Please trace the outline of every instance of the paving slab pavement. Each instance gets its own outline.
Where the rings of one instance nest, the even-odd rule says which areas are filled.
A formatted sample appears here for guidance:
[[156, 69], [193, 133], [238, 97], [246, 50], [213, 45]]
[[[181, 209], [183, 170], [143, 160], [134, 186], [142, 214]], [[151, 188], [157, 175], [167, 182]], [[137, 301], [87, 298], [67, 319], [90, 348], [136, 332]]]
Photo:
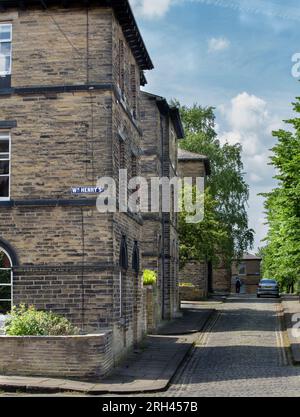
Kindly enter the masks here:
[[99, 382], [86, 382], [40, 377], [0, 376], [0, 390], [7, 391], [21, 391], [50, 393], [72, 391], [91, 395], [110, 394], [122, 394], [152, 392], [157, 392], [166, 390], [178, 369], [185, 359], [207, 323], [215, 311], [214, 307], [208, 302], [187, 304], [183, 310], [182, 317], [168, 323], [159, 329], [159, 334], [146, 336], [144, 344], [139, 350], [132, 352], [122, 364], [113, 370], [111, 374]]
[[294, 327], [296, 323], [300, 321], [300, 307], [299, 296], [287, 295], [282, 297], [282, 302], [283, 316], [285, 324], [290, 345], [290, 349], [292, 360], [295, 365], [300, 364], [300, 328], [297, 329]]

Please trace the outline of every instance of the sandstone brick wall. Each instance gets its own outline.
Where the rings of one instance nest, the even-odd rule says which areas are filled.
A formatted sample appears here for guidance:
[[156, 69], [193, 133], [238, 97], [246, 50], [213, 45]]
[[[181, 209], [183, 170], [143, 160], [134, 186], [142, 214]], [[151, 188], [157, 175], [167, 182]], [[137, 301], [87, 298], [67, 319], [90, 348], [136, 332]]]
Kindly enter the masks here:
[[[196, 291], [194, 291], [195, 300], [201, 298], [208, 296], [208, 275], [207, 264], [203, 262], [202, 263], [195, 261], [190, 261], [181, 269], [179, 275], [180, 279], [180, 283], [184, 284], [185, 283], [193, 285]], [[186, 294], [190, 291], [188, 288], [180, 287], [181, 294]], [[190, 294], [188, 298], [191, 298]]]
[[[180, 288], [181, 299], [193, 300], [197, 300], [207, 296], [208, 294], [208, 268], [207, 263], [190, 260], [179, 272], [179, 279], [181, 283], [191, 283], [195, 288], [183, 287]], [[178, 164], [178, 169], [180, 177], [193, 177], [191, 178], [203, 177], [206, 181], [206, 171], [205, 164], [203, 160], [192, 160], [185, 159], [183, 160], [179, 159]]]
[[13, 56], [12, 85], [16, 87], [46, 85], [83, 84], [87, 82], [112, 82], [112, 29], [113, 13], [110, 8], [91, 8], [87, 9], [80, 7], [65, 8], [59, 7], [49, 7], [46, 12], [41, 6], [33, 9], [1, 11], [1, 21], [11, 20], [13, 27]]
[[219, 293], [225, 293], [230, 292], [231, 286], [231, 268], [227, 268], [223, 265], [218, 266], [220, 267], [215, 267], [213, 270], [212, 284], [213, 292]]
[[[145, 325], [142, 312], [144, 308], [140, 273], [138, 278], [132, 268], [132, 253], [135, 240], [140, 246], [142, 225], [141, 219], [127, 213], [101, 214], [96, 211], [96, 196], [70, 195], [71, 186], [94, 186], [98, 177], [112, 176], [117, 180], [120, 166], [119, 153], [119, 132], [125, 133], [125, 163], [130, 173], [132, 153], [136, 155], [139, 172], [142, 133], [138, 122], [139, 112], [133, 113], [134, 104], [139, 107], [140, 71], [111, 8], [94, 7], [49, 8], [45, 11], [38, 7], [0, 12], [1, 21], [11, 21], [13, 26], [13, 44], [12, 87], [18, 89], [0, 94], [0, 121], [16, 121], [17, 126], [10, 131], [12, 144], [11, 165], [11, 203], [0, 202], [0, 238], [8, 242], [19, 259], [19, 264], [14, 269], [13, 302], [31, 304], [63, 314], [86, 331], [97, 332], [101, 329], [113, 328], [113, 352], [116, 356], [143, 337]], [[129, 268], [125, 277], [125, 317], [120, 317], [120, 303], [119, 260], [121, 239], [125, 234], [128, 246]], [[117, 86], [119, 71], [118, 43], [121, 39], [124, 43], [125, 91], [120, 95]], [[74, 86], [73, 90], [63, 91], [65, 85]], [[46, 88], [54, 86], [61, 87], [53, 91]], [[97, 89], [92, 84], [100, 84]]]
[[134, 97], [132, 85], [134, 84], [138, 95], [136, 103], [135, 119], [139, 120], [140, 106], [139, 100], [140, 84], [140, 71], [130, 48], [129, 48], [119, 23], [113, 15], [112, 26], [112, 59], [113, 63], [112, 78], [113, 82], [120, 88], [120, 64], [122, 65], [120, 58], [120, 53], [119, 49], [120, 41], [122, 41], [124, 45], [124, 63], [123, 67], [124, 79], [123, 97], [126, 102], [132, 111], [134, 108]]
[[159, 313], [159, 304], [158, 291], [156, 287], [157, 286], [147, 286], [145, 287], [146, 299], [146, 318], [147, 332], [150, 333], [155, 333], [159, 324], [160, 320], [161, 322], [161, 317]]
[[18, 126], [11, 130], [11, 147], [12, 151], [11, 168], [11, 195], [13, 199], [70, 198], [75, 200], [79, 197], [71, 195], [71, 187], [80, 186], [95, 186], [98, 177], [111, 175], [112, 170], [111, 159], [112, 125], [111, 121], [112, 93], [108, 91], [98, 91], [93, 93], [83, 92], [54, 94], [48, 97], [44, 94], [30, 94], [1, 97], [0, 120], [16, 120]]
[[205, 166], [204, 162], [200, 160], [179, 160], [178, 163], [178, 167], [179, 173], [181, 177], [190, 177], [194, 178], [199, 177], [206, 177]]
[[[178, 245], [177, 222], [177, 215], [174, 211], [174, 207], [172, 203], [170, 213], [162, 213], [161, 209], [158, 213], [150, 213], [143, 216], [144, 221], [143, 232], [143, 242], [144, 264], [145, 268], [154, 269], [158, 274], [158, 281], [157, 285], [158, 295], [158, 301], [161, 306], [161, 317], [168, 319], [173, 318], [177, 313], [179, 306], [178, 277]], [[149, 179], [152, 177], [163, 177], [173, 178], [177, 172], [177, 138], [175, 130], [170, 117], [159, 110], [157, 103], [158, 97], [150, 94], [141, 94], [141, 121], [143, 125], [142, 158], [141, 164], [142, 174]]]
[[112, 336], [111, 331], [97, 335], [75, 336], [51, 336], [47, 337], [33, 336], [16, 337], [12, 336], [0, 336], [0, 373], [3, 375], [36, 376], [79, 379], [90, 380], [95, 380], [105, 376], [113, 367]]

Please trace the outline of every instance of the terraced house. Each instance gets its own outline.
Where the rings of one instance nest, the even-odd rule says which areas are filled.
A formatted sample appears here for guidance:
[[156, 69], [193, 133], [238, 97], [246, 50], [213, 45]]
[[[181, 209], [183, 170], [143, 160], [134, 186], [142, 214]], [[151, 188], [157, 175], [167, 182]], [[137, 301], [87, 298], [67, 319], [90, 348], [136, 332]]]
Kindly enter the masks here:
[[[156, 324], [162, 319], [171, 319], [177, 314], [179, 307], [178, 290], [179, 246], [177, 230], [177, 214], [174, 209], [175, 196], [173, 187], [171, 186], [165, 192], [169, 192], [170, 210], [163, 211], [161, 206], [159, 212], [143, 214], [144, 223], [143, 230], [143, 267], [156, 271], [158, 276], [158, 292], [157, 296], [159, 308], [156, 312]], [[150, 180], [154, 177], [171, 179], [178, 176], [177, 163], [178, 157], [177, 152], [178, 140], [183, 138], [184, 134], [178, 108], [170, 106], [164, 98], [142, 91], [141, 98], [141, 118], [143, 126], [142, 157], [141, 171], [143, 176]]]
[[[116, 359], [129, 347], [141, 339], [145, 326], [143, 313], [141, 239], [143, 227], [143, 216], [131, 212], [99, 213], [96, 208], [97, 190], [91, 190], [99, 177], [114, 177], [118, 183], [119, 169], [127, 168], [130, 176], [139, 175], [143, 136], [140, 89], [146, 82], [144, 71], [153, 69], [153, 65], [127, 1], [40, 1], [32, 0], [16, 1], [8, 0], [0, 2], [0, 241], [1, 254], [0, 311], [3, 315], [15, 304], [24, 303], [65, 315], [84, 332], [97, 332], [104, 329], [113, 329], [113, 349]], [[176, 308], [167, 306], [169, 318]], [[177, 288], [170, 290], [175, 301]], [[176, 285], [175, 281], [165, 286]]]

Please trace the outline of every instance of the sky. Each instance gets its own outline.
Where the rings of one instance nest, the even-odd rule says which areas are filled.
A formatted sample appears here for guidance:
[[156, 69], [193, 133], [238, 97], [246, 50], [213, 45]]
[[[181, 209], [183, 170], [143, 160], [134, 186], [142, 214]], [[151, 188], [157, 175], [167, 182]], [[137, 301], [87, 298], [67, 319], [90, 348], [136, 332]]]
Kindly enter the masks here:
[[267, 228], [263, 205], [263, 198], [257, 194], [270, 191], [276, 185], [273, 167], [269, 165], [270, 150], [276, 141], [271, 132], [280, 128], [290, 129], [283, 121], [292, 117], [294, 112], [291, 104], [296, 96], [300, 96], [300, 66], [295, 67], [300, 60], [300, 42], [299, 31], [300, 15], [299, 0], [227, 0], [129, 0], [148, 50], [156, 68], [146, 74], [148, 84], [145, 90], [165, 97], [169, 100], [176, 97], [182, 104], [190, 105], [197, 103], [204, 106], [213, 106], [216, 110], [216, 127], [221, 143], [241, 143], [243, 147], [243, 160], [246, 180], [250, 188], [249, 209], [249, 226], [255, 230], [255, 245], [252, 253], [265, 244], [261, 240], [266, 236]]

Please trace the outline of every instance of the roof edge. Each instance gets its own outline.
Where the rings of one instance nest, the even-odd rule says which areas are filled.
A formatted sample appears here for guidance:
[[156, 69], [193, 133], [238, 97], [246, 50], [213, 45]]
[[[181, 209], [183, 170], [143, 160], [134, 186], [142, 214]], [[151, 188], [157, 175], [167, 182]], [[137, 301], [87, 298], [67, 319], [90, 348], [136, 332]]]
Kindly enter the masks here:
[[165, 98], [146, 91], [142, 91], [141, 94], [143, 94], [156, 101], [157, 106], [162, 115], [169, 115], [173, 123], [176, 132], [177, 138], [178, 139], [183, 139], [185, 136], [185, 134], [181, 118], [180, 113], [178, 108], [174, 106], [170, 106]]
[[[198, 158], [188, 157], [189, 156], [182, 157], [178, 157], [178, 160], [184, 162], [195, 162], [199, 161], [204, 163], [206, 175], [209, 176], [211, 175], [211, 165], [209, 157], [202, 155], [201, 156], [200, 153]], [[195, 155], [197, 155], [196, 152]]]
[[114, 13], [122, 28], [125, 37], [141, 70], [152, 70], [154, 66], [147, 49], [139, 29], [131, 7], [128, 0], [21, 0], [0, 0], [0, 7], [3, 9], [11, 7], [22, 7], [23, 9], [27, 6], [39, 6], [45, 9], [46, 8], [55, 5], [62, 5], [62, 7], [71, 7], [80, 4], [84, 5], [86, 7], [94, 5], [100, 7], [111, 7], [114, 11]]

